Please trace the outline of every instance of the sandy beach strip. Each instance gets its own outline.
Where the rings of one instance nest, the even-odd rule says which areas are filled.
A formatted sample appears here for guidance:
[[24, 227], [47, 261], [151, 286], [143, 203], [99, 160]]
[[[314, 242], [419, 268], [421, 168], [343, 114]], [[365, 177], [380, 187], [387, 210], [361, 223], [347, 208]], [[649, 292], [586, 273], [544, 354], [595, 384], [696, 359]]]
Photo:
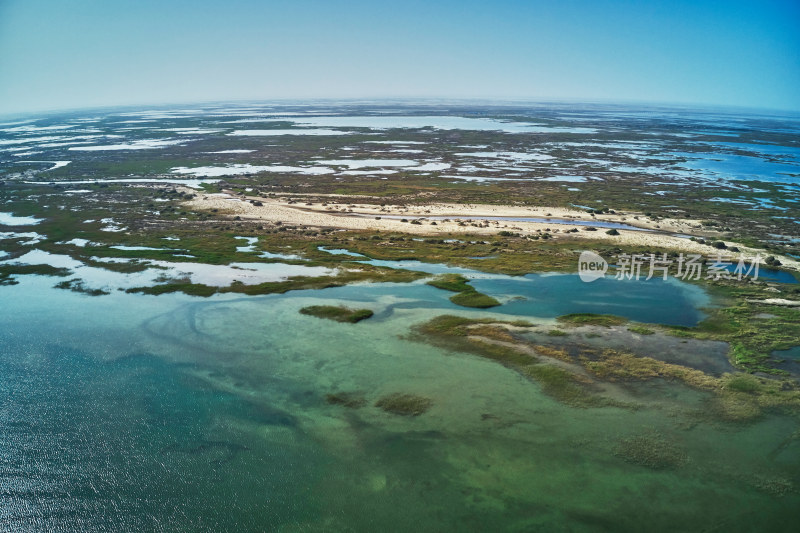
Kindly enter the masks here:
[[[471, 234], [493, 236], [502, 231], [509, 231], [523, 235], [536, 234], [548, 230], [554, 239], [589, 239], [605, 244], [643, 246], [653, 250], [669, 250], [702, 255], [709, 258], [734, 254], [672, 234], [690, 235], [701, 227], [697, 221], [674, 219], [649, 220], [643, 215], [622, 213], [591, 216], [588, 212], [574, 209], [544, 207], [433, 203], [429, 205], [397, 205], [349, 204], [337, 202], [334, 196], [325, 202], [304, 202], [300, 195], [269, 197], [236, 196], [231, 193], [199, 194], [184, 203], [195, 210], [216, 210], [220, 213], [239, 217], [243, 220], [311, 227], [406, 233], [430, 236], [444, 236], [448, 234]], [[597, 231], [586, 231], [587, 225], [547, 222], [493, 220], [473, 220], [481, 217], [536, 218], [550, 218], [586, 222], [603, 222], [627, 224], [643, 230], [618, 229], [619, 235], [608, 235], [605, 228], [597, 226]], [[726, 240], [727, 246], [737, 246], [744, 257], [751, 258], [758, 254], [763, 258], [773, 254]], [[800, 261], [781, 256], [784, 266], [800, 271]], [[413, 218], [419, 218], [419, 224], [409, 223]], [[424, 217], [445, 217], [433, 221]], [[401, 217], [407, 217], [407, 222], [402, 222]]]

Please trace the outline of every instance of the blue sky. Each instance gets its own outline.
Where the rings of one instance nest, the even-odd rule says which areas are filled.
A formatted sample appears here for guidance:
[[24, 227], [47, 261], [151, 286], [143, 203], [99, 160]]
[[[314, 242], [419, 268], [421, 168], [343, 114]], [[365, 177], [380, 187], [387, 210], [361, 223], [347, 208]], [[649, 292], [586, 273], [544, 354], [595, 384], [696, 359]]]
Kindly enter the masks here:
[[113, 105], [172, 103], [235, 99], [409, 97], [598, 100], [709, 104], [800, 110], [800, 2], [792, 1], [535, 1], [380, 1], [130, 0], [0, 0], [0, 114]]

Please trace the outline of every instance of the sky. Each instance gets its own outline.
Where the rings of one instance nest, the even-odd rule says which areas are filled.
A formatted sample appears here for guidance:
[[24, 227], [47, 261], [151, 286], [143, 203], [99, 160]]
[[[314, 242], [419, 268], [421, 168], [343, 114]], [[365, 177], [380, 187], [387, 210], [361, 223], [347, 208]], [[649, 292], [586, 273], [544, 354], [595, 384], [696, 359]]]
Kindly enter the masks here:
[[187, 103], [230, 100], [413, 98], [643, 102], [800, 110], [800, 3], [796, 0], [659, 1], [563, 0], [422, 1], [304, 0], [0, 0], [0, 114], [122, 105]]

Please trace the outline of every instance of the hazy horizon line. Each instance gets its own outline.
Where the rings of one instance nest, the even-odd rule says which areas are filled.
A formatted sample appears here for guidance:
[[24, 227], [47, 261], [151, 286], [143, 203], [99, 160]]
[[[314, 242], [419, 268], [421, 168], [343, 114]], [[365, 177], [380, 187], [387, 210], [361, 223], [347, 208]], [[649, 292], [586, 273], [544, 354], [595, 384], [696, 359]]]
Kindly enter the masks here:
[[196, 106], [207, 106], [229, 104], [239, 105], [248, 104], [289, 106], [296, 105], [321, 104], [378, 105], [384, 103], [426, 105], [479, 105], [491, 107], [505, 107], [517, 105], [546, 105], [551, 104], [644, 107], [678, 109], [689, 111], [713, 110], [735, 112], [748, 114], [767, 113], [800, 117], [800, 109], [768, 107], [756, 107], [731, 104], [633, 99], [554, 97], [498, 97], [482, 96], [478, 97], [418, 96], [357, 96], [351, 97], [289, 97], [255, 98], [203, 99], [176, 101], [158, 101], [48, 108], [34, 109], [26, 111], [0, 112], [0, 119], [4, 120], [86, 112], [108, 112], [113, 110], [134, 109], [147, 107], [162, 108], [191, 105]]

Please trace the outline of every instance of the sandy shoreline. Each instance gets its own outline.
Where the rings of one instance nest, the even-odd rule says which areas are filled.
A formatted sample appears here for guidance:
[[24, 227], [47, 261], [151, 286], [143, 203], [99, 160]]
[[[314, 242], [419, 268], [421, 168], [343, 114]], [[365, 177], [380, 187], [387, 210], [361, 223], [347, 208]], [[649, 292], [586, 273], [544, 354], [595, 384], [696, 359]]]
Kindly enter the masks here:
[[[304, 202], [301, 195], [273, 198], [236, 196], [231, 193], [200, 194], [185, 203], [191, 208], [201, 210], [215, 210], [245, 220], [313, 227], [410, 233], [429, 236], [455, 234], [495, 235], [503, 230], [528, 235], [547, 231], [556, 239], [589, 239], [608, 244], [643, 246], [656, 250], [674, 250], [714, 257], [727, 251], [670, 234], [691, 235], [702, 227], [696, 220], [664, 219], [655, 222], [642, 215], [625, 213], [592, 215], [583, 210], [546, 207], [435, 203], [419, 206], [356, 204], [339, 203], [333, 196], [327, 202]], [[607, 235], [606, 229], [598, 226], [596, 231], [586, 231], [587, 225], [548, 222], [475, 220], [464, 220], [469, 217], [551, 218], [587, 222], [605, 222], [625, 224], [652, 231], [619, 229], [619, 235]], [[760, 252], [762, 259], [768, 255], [765, 251], [747, 247], [726, 239], [728, 246], [738, 246], [745, 257], [751, 257]], [[784, 266], [800, 270], [800, 261], [781, 257]], [[419, 224], [409, 223], [415, 217], [445, 217], [446, 220], [420, 220]], [[406, 223], [398, 218], [387, 217], [409, 217]], [[253, 205], [254, 200], [263, 205]]]

